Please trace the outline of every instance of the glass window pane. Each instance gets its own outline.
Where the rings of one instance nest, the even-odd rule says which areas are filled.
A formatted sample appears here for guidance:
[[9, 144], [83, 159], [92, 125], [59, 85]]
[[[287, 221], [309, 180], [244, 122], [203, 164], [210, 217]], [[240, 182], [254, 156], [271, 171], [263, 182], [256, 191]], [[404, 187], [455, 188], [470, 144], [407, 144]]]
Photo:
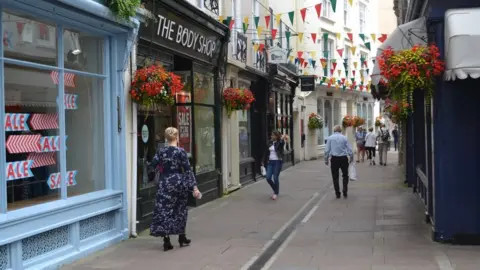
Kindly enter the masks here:
[[[323, 118], [324, 119], [325, 119], [323, 111], [323, 100], [319, 99], [318, 101], [317, 99], [317, 114]], [[318, 131], [317, 130], [318, 142], [317, 140], [318, 145], [323, 145], [324, 143], [324, 134], [322, 129]], [[308, 124], [308, 117], [306, 120]]]
[[3, 12], [2, 23], [2, 28], [4, 48], [4, 55], [5, 57], [49, 65], [57, 66], [57, 36], [55, 24], [42, 19], [40, 20], [29, 14], [10, 10]]
[[57, 108], [57, 102], [58, 87], [51, 78], [51, 71], [47, 71], [11, 65], [4, 65], [5, 85], [5, 105], [6, 158], [7, 162], [6, 166], [8, 211], [38, 204], [58, 199], [60, 195], [60, 185], [57, 177], [60, 170], [58, 155], [59, 147], [59, 128]]
[[182, 147], [189, 154], [191, 153], [192, 145], [192, 125], [191, 110], [191, 106], [176, 106], [176, 125], [179, 131], [179, 147]]
[[66, 29], [63, 34], [64, 58], [64, 64], [65, 68], [77, 70], [86, 72], [103, 74], [104, 46], [104, 37], [91, 35], [91, 34], [70, 29]]
[[213, 108], [209, 107], [195, 106], [194, 109], [195, 133], [196, 161], [196, 174], [215, 170], [215, 140], [214, 133], [215, 129], [214, 124], [214, 113]]
[[67, 138], [66, 143], [67, 178], [68, 182], [68, 196], [75, 196], [95, 191], [101, 190], [105, 188], [105, 160], [104, 121], [103, 122], [104, 108], [104, 95], [103, 88], [104, 80], [85, 76], [75, 75], [73, 80], [75, 84], [70, 86], [65, 84], [66, 107], [65, 116], [66, 134]]
[[203, 104], [214, 105], [214, 86], [213, 79], [214, 81], [213, 75], [209, 74], [205, 74], [196, 72], [194, 74], [194, 102]]
[[250, 113], [248, 112], [238, 111], [237, 114], [238, 114], [239, 124], [239, 139], [240, 159], [242, 159], [247, 158], [251, 156], [250, 143], [250, 125], [249, 121], [250, 117]]

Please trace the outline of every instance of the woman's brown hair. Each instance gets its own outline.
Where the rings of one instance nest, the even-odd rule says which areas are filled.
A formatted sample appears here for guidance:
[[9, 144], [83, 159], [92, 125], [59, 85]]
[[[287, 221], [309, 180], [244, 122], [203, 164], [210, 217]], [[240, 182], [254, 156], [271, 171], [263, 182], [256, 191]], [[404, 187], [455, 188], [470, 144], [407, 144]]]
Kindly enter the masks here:
[[282, 135], [279, 131], [275, 130], [271, 133], [277, 137], [277, 140], [280, 140], [282, 136]]

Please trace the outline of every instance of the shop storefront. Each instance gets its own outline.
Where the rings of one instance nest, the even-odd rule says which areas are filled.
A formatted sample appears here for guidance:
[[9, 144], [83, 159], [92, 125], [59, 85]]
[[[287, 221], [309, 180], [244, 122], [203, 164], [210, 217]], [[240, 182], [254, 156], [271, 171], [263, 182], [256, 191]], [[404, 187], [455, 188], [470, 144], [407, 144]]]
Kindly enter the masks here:
[[171, 106], [157, 106], [151, 109], [137, 105], [135, 120], [137, 129], [136, 174], [137, 188], [136, 215], [138, 223], [137, 232], [149, 227], [155, 198], [156, 188], [153, 177], [149, 177], [147, 164], [151, 161], [157, 148], [165, 145], [164, 129], [172, 125], [179, 129], [180, 144], [188, 153], [191, 165], [196, 175], [199, 188], [203, 194], [202, 200], [190, 202], [192, 206], [213, 200], [222, 195], [221, 166], [220, 91], [223, 87], [223, 78], [225, 70], [225, 53], [227, 48], [225, 43], [228, 37], [228, 28], [216, 21], [185, 1], [162, 0], [146, 2], [146, 9], [150, 11], [158, 21], [141, 26], [139, 33], [140, 38], [137, 47], [136, 64], [138, 69], [153, 64], [161, 65], [167, 70], [180, 75], [185, 86], [182, 92], [175, 97], [175, 104]]
[[58, 2], [36, 0], [38, 1], [1, 1], [1, 26], [3, 30], [3, 41], [0, 46], [0, 125], [5, 126], [0, 138], [0, 171], [5, 171], [0, 176], [0, 269], [34, 269], [53, 268], [127, 238], [127, 219], [125, 154], [124, 105], [118, 98], [124, 90], [123, 71], [127, 57], [134, 41], [139, 24], [120, 24], [112, 17], [102, 17], [110, 12], [106, 7], [95, 2], [82, 0]]

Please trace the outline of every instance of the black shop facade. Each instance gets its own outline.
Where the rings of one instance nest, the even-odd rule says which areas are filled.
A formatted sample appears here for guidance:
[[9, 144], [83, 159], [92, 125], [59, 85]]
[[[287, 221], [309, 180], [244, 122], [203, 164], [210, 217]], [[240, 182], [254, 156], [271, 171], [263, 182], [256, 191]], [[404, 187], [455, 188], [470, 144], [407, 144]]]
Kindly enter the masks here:
[[203, 198], [197, 201], [193, 200], [189, 202], [190, 206], [197, 206], [222, 196], [221, 161], [221, 132], [220, 128], [221, 102], [221, 92], [226, 64], [226, 56], [229, 31], [227, 27], [207, 15], [186, 1], [164, 0], [150, 1], [144, 6], [156, 18], [140, 27], [135, 62], [137, 69], [154, 64], [162, 65], [167, 71], [171, 71], [180, 76], [184, 85], [183, 91], [176, 95], [174, 106], [160, 106], [152, 110], [138, 105], [133, 117], [134, 124], [137, 128], [136, 170], [137, 192], [136, 206], [137, 232], [149, 227], [154, 205], [156, 189], [155, 181], [148, 177], [148, 164], [152, 159], [157, 148], [165, 145], [164, 130], [171, 125], [179, 129], [179, 145], [187, 151], [192, 169], [195, 173], [199, 188], [203, 194]]

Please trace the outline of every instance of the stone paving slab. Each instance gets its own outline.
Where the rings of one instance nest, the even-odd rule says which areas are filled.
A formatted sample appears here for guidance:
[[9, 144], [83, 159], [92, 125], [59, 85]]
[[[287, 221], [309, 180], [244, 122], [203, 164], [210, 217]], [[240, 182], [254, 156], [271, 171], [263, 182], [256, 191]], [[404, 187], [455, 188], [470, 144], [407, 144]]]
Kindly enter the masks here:
[[125, 241], [116, 246], [108, 248], [62, 268], [75, 270], [86, 269], [160, 269], [186, 269], [190, 270], [205, 269], [238, 270], [253, 257], [259, 254], [264, 246], [302, 207], [315, 193], [323, 189], [330, 181], [329, 170], [319, 161], [311, 161], [298, 164], [281, 173], [280, 194], [278, 201], [270, 200], [271, 189], [263, 178], [259, 182], [244, 188], [230, 195], [190, 211], [187, 229], [188, 236], [193, 240], [190, 247], [179, 248], [175, 238], [171, 238], [176, 249], [168, 252], [163, 252], [162, 239], [150, 237], [147, 232], [141, 234], [138, 238]]

